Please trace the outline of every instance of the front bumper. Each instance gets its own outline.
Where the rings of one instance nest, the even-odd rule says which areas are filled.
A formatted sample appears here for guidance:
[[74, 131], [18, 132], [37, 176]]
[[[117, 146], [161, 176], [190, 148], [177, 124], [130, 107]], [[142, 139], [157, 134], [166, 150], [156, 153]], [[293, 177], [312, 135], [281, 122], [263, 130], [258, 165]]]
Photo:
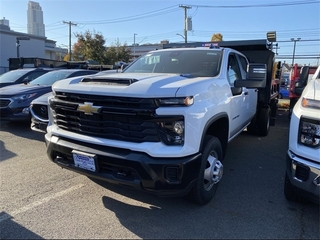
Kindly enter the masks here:
[[297, 192], [302, 196], [311, 200], [319, 204], [320, 198], [320, 164], [301, 157], [296, 155], [289, 150], [287, 153], [286, 163], [286, 170], [289, 177], [290, 182], [294, 187]]
[[[91, 144], [68, 139], [64, 139], [46, 134], [45, 137], [47, 148], [47, 154], [50, 160], [62, 167], [81, 174], [94, 178], [121, 185], [156, 194], [160, 196], [182, 196], [187, 194], [191, 189], [197, 179], [200, 167], [201, 157], [200, 153], [185, 157], [173, 158], [155, 158], [141, 152], [135, 152], [130, 150]], [[92, 171], [80, 168], [75, 166], [72, 153], [73, 150], [94, 154], [95, 158], [96, 171]]]
[[33, 131], [42, 132], [40, 133], [44, 133], [48, 132], [46, 130], [48, 123], [49, 122], [44, 122], [33, 117], [31, 119], [31, 128]]
[[[31, 116], [28, 110], [28, 106], [22, 106], [24, 107], [9, 108], [11, 107], [1, 108], [0, 109], [0, 116], [1, 120], [14, 121], [29, 121], [31, 117]], [[26, 110], [28, 111], [25, 111]]]

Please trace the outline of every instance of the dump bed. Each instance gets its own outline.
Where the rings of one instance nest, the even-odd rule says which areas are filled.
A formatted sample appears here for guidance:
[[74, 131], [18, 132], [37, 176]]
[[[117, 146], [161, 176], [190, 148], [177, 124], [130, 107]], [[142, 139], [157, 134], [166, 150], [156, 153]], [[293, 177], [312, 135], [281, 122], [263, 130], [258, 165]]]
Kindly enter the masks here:
[[212, 44], [216, 44], [222, 47], [226, 47], [234, 49], [242, 53], [246, 56], [250, 63], [261, 63], [267, 65], [267, 80], [266, 87], [262, 89], [259, 89], [259, 93], [258, 100], [261, 104], [269, 104], [271, 100], [277, 97], [279, 89], [279, 80], [273, 79], [273, 75], [274, 59], [275, 53], [271, 50], [273, 44], [264, 39], [259, 39], [257, 40], [250, 40], [232, 41], [210, 42], [203, 42], [181, 43], [176, 43], [164, 44], [163, 47], [164, 49], [169, 48], [195, 47], [204, 47], [209, 46]]

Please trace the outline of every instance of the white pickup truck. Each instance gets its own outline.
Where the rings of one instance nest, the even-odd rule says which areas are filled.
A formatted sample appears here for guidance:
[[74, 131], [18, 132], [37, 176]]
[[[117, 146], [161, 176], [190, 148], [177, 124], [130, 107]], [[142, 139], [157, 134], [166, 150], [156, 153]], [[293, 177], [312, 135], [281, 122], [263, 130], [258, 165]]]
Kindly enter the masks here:
[[289, 142], [289, 148], [287, 152], [287, 159], [285, 179], [284, 192], [287, 199], [300, 202], [306, 199], [311, 200], [319, 204], [320, 202], [320, 65], [311, 79], [307, 84], [308, 79], [307, 77], [308, 71], [307, 69], [300, 80], [296, 83], [295, 90], [297, 95], [301, 95], [298, 101], [294, 106], [290, 121]]
[[268, 134], [270, 123], [276, 101], [270, 97], [275, 95], [271, 90], [271, 79], [274, 53], [269, 49], [265, 41], [259, 41], [256, 48], [252, 42], [240, 45], [240, 49], [249, 49], [252, 59], [261, 60], [262, 64], [257, 61], [249, 63], [246, 55], [231, 48], [221, 47], [211, 44], [205, 47], [171, 48], [152, 51], [142, 56], [120, 73], [66, 80], [56, 83], [52, 89], [53, 96], [49, 100], [49, 122], [45, 137], [48, 155], [51, 160], [62, 167], [94, 178], [164, 196], [180, 196], [189, 194], [198, 204], [206, 204], [211, 200], [223, 175], [223, 162], [228, 143], [246, 128], [263, 136]]

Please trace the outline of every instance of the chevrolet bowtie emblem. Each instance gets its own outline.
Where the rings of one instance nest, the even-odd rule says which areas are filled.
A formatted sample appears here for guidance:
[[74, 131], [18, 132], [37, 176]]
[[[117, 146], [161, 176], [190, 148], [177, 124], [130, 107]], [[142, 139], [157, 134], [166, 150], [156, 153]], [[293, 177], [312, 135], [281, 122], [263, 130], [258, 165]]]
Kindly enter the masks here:
[[93, 103], [89, 102], [84, 102], [84, 104], [79, 104], [78, 108], [77, 109], [78, 111], [82, 111], [83, 112], [87, 115], [93, 115], [93, 113], [98, 113], [101, 107], [99, 106], [93, 106]]

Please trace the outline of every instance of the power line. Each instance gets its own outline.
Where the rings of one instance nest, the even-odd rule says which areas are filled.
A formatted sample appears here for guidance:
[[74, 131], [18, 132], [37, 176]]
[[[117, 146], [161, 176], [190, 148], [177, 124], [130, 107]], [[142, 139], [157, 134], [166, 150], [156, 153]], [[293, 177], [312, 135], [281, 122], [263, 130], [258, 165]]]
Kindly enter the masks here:
[[255, 7], [253, 8], [264, 7], [279, 7], [286, 6], [311, 4], [320, 3], [320, 1], [312, 0], [306, 0], [302, 1], [289, 2], [275, 3], [261, 4], [243, 5], [219, 5], [215, 6], [203, 5], [189, 5], [193, 7], [212, 8], [250, 8]]
[[165, 14], [171, 13], [177, 11], [179, 11], [179, 7], [178, 9], [177, 6], [173, 6], [169, 7], [155, 11], [150, 12], [142, 14], [130, 16], [122, 18], [113, 19], [107, 20], [89, 21], [82, 21], [78, 24], [91, 25], [106, 24], [123, 22], [136, 20], [153, 17], [158, 16]]

